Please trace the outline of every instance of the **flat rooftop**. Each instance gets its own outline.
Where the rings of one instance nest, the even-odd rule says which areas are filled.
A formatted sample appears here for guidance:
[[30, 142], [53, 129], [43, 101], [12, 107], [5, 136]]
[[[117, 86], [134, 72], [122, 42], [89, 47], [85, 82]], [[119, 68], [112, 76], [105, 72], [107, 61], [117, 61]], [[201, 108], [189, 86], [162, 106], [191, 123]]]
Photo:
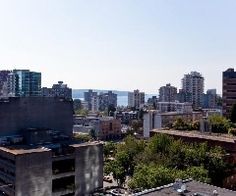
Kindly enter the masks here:
[[23, 146], [14, 146], [0, 147], [0, 150], [5, 152], [10, 153], [14, 155], [29, 154], [34, 153], [38, 153], [47, 152], [51, 150], [49, 149], [44, 147], [30, 148], [28, 147], [30, 146], [25, 146], [21, 145]]
[[[2, 151], [15, 155], [28, 154], [35, 153], [39, 153], [51, 151], [50, 147], [44, 147], [44, 145], [35, 147], [36, 146], [32, 147], [27, 145], [11, 145], [13, 146], [8, 146], [0, 147], [0, 151]], [[92, 142], [88, 142], [77, 144], [69, 144], [68, 146], [74, 147], [75, 148], [85, 146], [95, 146], [99, 144], [104, 144], [101, 142], [96, 141]], [[57, 143], [53, 144], [48, 144], [51, 145], [57, 145]]]
[[186, 186], [186, 191], [182, 194], [178, 193], [173, 187], [173, 183], [152, 189], [148, 190], [138, 193], [133, 194], [133, 196], [180, 196], [178, 195], [191, 196], [195, 195], [198, 196], [211, 196], [213, 195], [213, 191], [218, 193], [219, 196], [235, 196], [236, 194], [236, 192], [226, 189], [218, 187], [204, 183], [196, 181], [190, 179], [190, 180], [183, 181]]
[[189, 131], [171, 130], [166, 130], [154, 129], [150, 132], [157, 133], [164, 133], [170, 135], [182, 137], [197, 138], [207, 140], [218, 141], [231, 143], [235, 143], [236, 139], [236, 137], [228, 135], [222, 134], [218, 134], [206, 132], [194, 131]]
[[75, 148], [85, 146], [95, 146], [99, 144], [103, 144], [103, 142], [98, 141], [94, 141], [92, 142], [86, 142], [78, 144], [71, 144], [70, 146], [74, 147]]

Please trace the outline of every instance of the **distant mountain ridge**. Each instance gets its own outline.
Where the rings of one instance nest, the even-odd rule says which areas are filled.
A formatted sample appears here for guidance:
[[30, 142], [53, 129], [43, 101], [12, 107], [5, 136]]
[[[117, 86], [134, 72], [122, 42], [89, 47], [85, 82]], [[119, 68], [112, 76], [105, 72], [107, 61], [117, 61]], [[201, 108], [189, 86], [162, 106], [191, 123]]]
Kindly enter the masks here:
[[[84, 98], [84, 92], [86, 92], [91, 89], [73, 89], [72, 90], [72, 97], [75, 98]], [[128, 96], [128, 92], [130, 91], [126, 91], [110, 90], [106, 90], [96, 89], [92, 89], [94, 92], [98, 92], [99, 93], [103, 92], [105, 93], [109, 91], [111, 91], [116, 94], [118, 95], [116, 96]]]

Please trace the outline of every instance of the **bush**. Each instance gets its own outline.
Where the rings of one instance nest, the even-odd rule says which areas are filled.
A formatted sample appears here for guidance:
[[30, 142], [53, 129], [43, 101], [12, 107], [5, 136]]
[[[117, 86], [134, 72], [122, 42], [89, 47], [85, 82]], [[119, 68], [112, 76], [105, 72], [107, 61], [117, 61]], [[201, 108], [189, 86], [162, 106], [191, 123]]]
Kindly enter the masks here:
[[219, 133], [228, 133], [230, 126], [230, 121], [228, 120], [224, 117], [220, 115], [213, 115], [209, 117], [209, 120], [211, 124], [212, 130], [212, 132]]
[[234, 136], [236, 136], [236, 128], [233, 128], [233, 127], [229, 129], [228, 133]]

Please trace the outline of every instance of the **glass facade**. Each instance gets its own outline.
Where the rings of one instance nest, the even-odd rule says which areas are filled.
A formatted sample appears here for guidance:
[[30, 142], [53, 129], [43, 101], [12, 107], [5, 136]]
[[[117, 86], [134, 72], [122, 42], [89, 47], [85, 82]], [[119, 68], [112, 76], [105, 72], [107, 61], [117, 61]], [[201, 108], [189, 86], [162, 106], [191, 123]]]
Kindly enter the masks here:
[[25, 97], [32, 96], [40, 96], [41, 94], [41, 73], [36, 72], [32, 72], [28, 70], [13, 70], [15, 86], [15, 96], [27, 96]]

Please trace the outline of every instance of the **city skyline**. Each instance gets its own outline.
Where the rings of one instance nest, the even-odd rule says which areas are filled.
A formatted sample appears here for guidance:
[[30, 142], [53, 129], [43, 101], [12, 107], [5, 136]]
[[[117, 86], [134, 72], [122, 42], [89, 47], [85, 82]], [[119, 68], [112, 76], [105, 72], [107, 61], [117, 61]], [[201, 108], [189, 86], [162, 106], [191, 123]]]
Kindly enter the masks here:
[[181, 89], [181, 80], [184, 75], [192, 71], [200, 72], [205, 79], [205, 89], [217, 88], [217, 93], [222, 94], [222, 72], [231, 67], [234, 68], [236, 60], [236, 42], [234, 38], [236, 31], [234, 25], [236, 2], [232, 0], [224, 1], [192, 1], [182, 0], [177, 2], [173, 1], [127, 1], [123, 0], [119, 1], [57, 1], [8, 1], [0, 0], [0, 39], [1, 69], [29, 69], [35, 71], [42, 72], [42, 86], [50, 86], [61, 79], [73, 89], [97, 89], [126, 90], [131, 91], [138, 89], [147, 93], [157, 94], [160, 87], [168, 83]]

